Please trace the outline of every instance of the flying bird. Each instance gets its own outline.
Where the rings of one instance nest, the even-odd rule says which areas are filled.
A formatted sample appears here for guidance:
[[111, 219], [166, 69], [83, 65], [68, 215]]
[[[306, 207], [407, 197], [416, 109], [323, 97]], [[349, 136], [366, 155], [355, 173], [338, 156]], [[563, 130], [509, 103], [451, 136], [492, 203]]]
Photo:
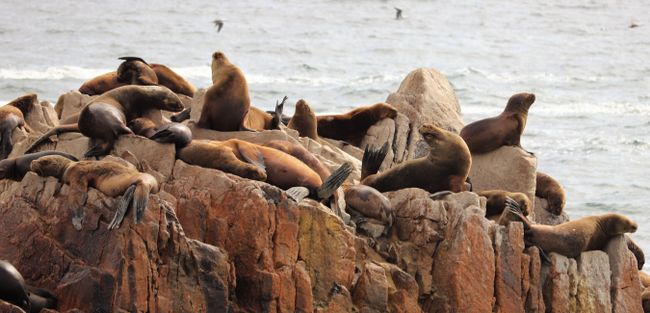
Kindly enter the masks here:
[[217, 32], [221, 32], [220, 31], [222, 28], [224, 24], [223, 20], [217, 19], [213, 21], [214, 24], [217, 28]]
[[634, 28], [639, 27], [639, 24], [637, 23], [633, 20], [631, 20], [630, 23], [629, 28]]
[[398, 20], [402, 18], [402, 10], [396, 7], [393, 8], [396, 10], [396, 18], [394, 19]]

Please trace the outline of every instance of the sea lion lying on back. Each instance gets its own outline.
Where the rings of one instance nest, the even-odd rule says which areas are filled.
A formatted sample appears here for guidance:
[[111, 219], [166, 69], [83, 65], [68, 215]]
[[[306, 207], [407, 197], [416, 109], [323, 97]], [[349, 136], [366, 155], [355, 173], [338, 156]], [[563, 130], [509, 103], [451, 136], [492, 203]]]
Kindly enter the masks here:
[[25, 122], [25, 117], [28, 112], [28, 106], [36, 100], [37, 95], [32, 93], [30, 94], [24, 95], [13, 100], [0, 108], [0, 160], [7, 158], [13, 149], [13, 142], [12, 138], [13, 130], [17, 128], [22, 128], [28, 132], [33, 132]]
[[392, 105], [385, 103], [378, 103], [371, 106], [359, 107], [345, 114], [317, 116], [317, 127], [318, 135], [323, 137], [345, 141], [355, 146], [359, 146], [368, 129], [379, 121], [385, 118], [395, 118], [397, 115], [397, 111]]
[[49, 139], [50, 136], [67, 132], [80, 132], [93, 140], [93, 146], [85, 153], [85, 157], [101, 156], [109, 153], [119, 136], [133, 134], [126, 124], [133, 119], [154, 114], [160, 115], [160, 110], [166, 110], [179, 113], [184, 108], [180, 99], [172, 92], [168, 88], [156, 86], [134, 86], [130, 85], [117, 88], [107, 92], [93, 100], [80, 111], [78, 122], [74, 124], [59, 125], [53, 128], [38, 139], [27, 149], [27, 153], [31, 152], [39, 145]]
[[70, 185], [70, 191], [67, 198], [73, 209], [73, 224], [77, 230], [81, 230], [84, 216], [83, 208], [88, 196], [88, 187], [93, 187], [109, 197], [122, 196], [113, 219], [107, 229], [114, 229], [119, 227], [130, 205], [134, 210], [133, 214], [135, 223], [141, 221], [144, 215], [144, 211], [148, 204], [149, 194], [158, 192], [158, 183], [154, 177], [149, 174], [141, 173], [131, 164], [121, 159], [108, 157], [99, 161], [82, 161], [76, 162], [58, 155], [52, 155], [39, 158], [31, 163], [31, 170], [41, 176], [52, 176], [58, 178], [61, 182]]
[[30, 171], [31, 162], [41, 157], [52, 155], [59, 155], [74, 161], [79, 161], [76, 157], [67, 153], [56, 151], [43, 151], [41, 152], [26, 154], [21, 156], [0, 161], [0, 179], [8, 179], [16, 181], [21, 181], [27, 172]]
[[379, 168], [387, 151], [387, 144], [379, 153], [371, 151], [367, 148], [364, 154], [364, 159], [362, 165], [362, 177], [361, 184], [373, 187], [381, 192], [385, 192], [414, 187], [423, 189], [431, 193], [448, 190], [454, 192], [466, 191], [467, 187], [465, 183], [467, 179], [471, 165], [471, 156], [466, 144], [459, 136], [430, 124], [425, 124], [418, 129], [420, 133], [431, 149], [426, 157], [406, 161], [378, 174], [374, 174]]
[[521, 147], [520, 142], [520, 138], [526, 125], [528, 110], [535, 100], [535, 95], [530, 93], [519, 93], [511, 96], [503, 112], [498, 116], [481, 120], [468, 124], [461, 130], [460, 135], [465, 141], [472, 154], [478, 154], [487, 153], [497, 149], [503, 146], [516, 146]]

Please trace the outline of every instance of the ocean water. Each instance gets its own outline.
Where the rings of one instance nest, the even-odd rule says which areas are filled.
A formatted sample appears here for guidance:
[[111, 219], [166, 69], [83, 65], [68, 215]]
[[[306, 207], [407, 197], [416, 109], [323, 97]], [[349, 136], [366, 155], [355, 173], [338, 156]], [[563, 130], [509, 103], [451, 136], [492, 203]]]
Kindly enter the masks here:
[[[4, 103], [26, 92], [37, 92], [40, 98], [55, 102], [59, 94], [79, 87], [84, 80], [117, 68], [119, 56], [139, 56], [150, 62], [166, 64], [199, 87], [210, 86], [210, 55], [220, 49], [247, 75], [254, 105], [270, 110], [278, 98], [288, 95], [290, 104], [303, 97], [320, 113], [342, 112], [357, 106], [384, 101], [389, 93], [395, 91], [406, 74], [417, 67], [433, 67], [446, 74], [456, 91], [466, 123], [499, 114], [511, 94], [526, 91], [536, 93], [537, 99], [530, 112], [521, 145], [538, 156], [539, 170], [550, 174], [564, 185], [567, 195], [567, 211], [572, 218], [608, 212], [619, 212], [637, 221], [641, 228], [632, 236], [646, 251], [650, 251], [650, 170], [648, 166], [650, 146], [650, 23], [650, 1], [581, 1], [575, 5], [563, 1], [355, 1], [194, 1], [185, 3], [152, 1], [30, 1], [2, 0], [0, 4], [3, 17], [0, 21], [0, 101]], [[395, 20], [394, 5], [404, 10], [404, 20]], [[213, 19], [222, 19], [225, 24], [220, 33], [212, 24]], [[630, 29], [632, 21], [641, 26]], [[292, 114], [292, 104], [285, 110]]]

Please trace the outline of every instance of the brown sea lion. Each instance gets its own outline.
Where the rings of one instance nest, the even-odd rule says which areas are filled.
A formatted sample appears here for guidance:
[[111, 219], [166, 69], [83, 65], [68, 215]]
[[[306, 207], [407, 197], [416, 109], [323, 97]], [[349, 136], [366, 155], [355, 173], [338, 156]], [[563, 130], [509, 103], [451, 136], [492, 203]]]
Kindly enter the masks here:
[[345, 114], [317, 116], [317, 128], [318, 136], [345, 141], [355, 146], [359, 146], [368, 129], [377, 122], [385, 118], [395, 118], [397, 115], [397, 111], [392, 105], [385, 103], [379, 103], [369, 106], [359, 107]]
[[85, 82], [79, 87], [78, 91], [83, 94], [86, 94], [92, 96], [96, 95], [100, 95], [110, 90], [123, 86], [127, 85], [128, 83], [119, 81], [117, 73], [114, 71], [97, 76]]
[[149, 138], [155, 134], [157, 130], [157, 126], [151, 119], [142, 117], [131, 120], [127, 124], [128, 128], [132, 130], [134, 134], [148, 138]]
[[200, 117], [197, 126], [203, 128], [221, 131], [230, 131], [249, 130], [243, 124], [250, 107], [250, 101], [247, 83], [244, 75], [240, 69], [229, 61], [222, 52], [215, 52], [212, 56], [212, 73], [213, 85], [204, 93], [204, 103]]
[[331, 172], [328, 167], [323, 164], [314, 154], [310, 152], [302, 146], [297, 144], [282, 140], [273, 140], [263, 144], [265, 146], [279, 150], [292, 156], [298, 159], [304, 163], [321, 177], [322, 180], [324, 180], [330, 176]]
[[643, 271], [639, 270], [639, 276], [641, 283], [644, 288], [646, 288], [650, 287], [650, 275]]
[[527, 244], [536, 246], [547, 253], [555, 252], [570, 258], [575, 258], [579, 256], [581, 252], [592, 250], [602, 250], [609, 241], [613, 237], [627, 233], [632, 233], [636, 231], [638, 227], [635, 222], [620, 214], [612, 213], [595, 216], [590, 216], [552, 226], [536, 224], [532, 224], [523, 214], [516, 202], [510, 200], [508, 209], [512, 214], [516, 218], [524, 224], [525, 240]]
[[298, 131], [300, 137], [308, 137], [314, 140], [318, 140], [317, 121], [315, 114], [309, 105], [304, 99], [299, 99], [295, 106], [295, 112], [289, 121], [287, 127], [294, 130]]
[[158, 84], [166, 87], [178, 94], [182, 94], [191, 97], [193, 97], [197, 90], [195, 87], [181, 76], [176, 73], [168, 67], [162, 64], [155, 64], [151, 63], [150, 66], [156, 74], [158, 80]]
[[501, 214], [506, 207], [506, 200], [508, 197], [516, 201], [520, 206], [520, 208], [525, 215], [529, 215], [532, 209], [532, 204], [528, 196], [523, 193], [517, 192], [510, 192], [502, 190], [486, 190], [475, 192], [480, 196], [487, 197], [486, 210], [486, 217], [496, 216]]
[[[384, 172], [375, 175], [384, 157], [379, 157], [372, 161], [370, 156], [374, 153], [366, 149], [362, 166], [362, 184], [373, 187], [381, 192], [391, 191], [413, 187], [420, 188], [432, 193], [448, 190], [454, 192], [466, 191], [466, 182], [471, 164], [471, 156], [466, 144], [459, 136], [430, 124], [424, 124], [418, 130], [431, 149], [426, 157], [406, 161], [395, 166]], [[385, 157], [388, 145], [384, 145], [382, 153]]]
[[633, 253], [637, 262], [637, 266], [640, 271], [643, 267], [645, 262], [645, 256], [643, 251], [641, 247], [640, 247], [632, 240], [630, 236], [626, 235], [625, 236], [626, 242], [628, 249], [629, 250]]
[[13, 149], [13, 142], [12, 138], [13, 130], [17, 128], [23, 128], [26, 132], [31, 132], [31, 130], [25, 121], [25, 116], [28, 111], [29, 105], [35, 101], [37, 96], [36, 94], [30, 93], [31, 94], [24, 95], [13, 100], [0, 108], [0, 160], [7, 158]]
[[53, 128], [38, 139], [27, 149], [27, 154], [53, 135], [68, 132], [80, 132], [93, 140], [94, 146], [85, 153], [86, 157], [100, 156], [109, 153], [119, 136], [133, 134], [126, 124], [136, 118], [151, 115], [153, 110], [160, 114], [160, 110], [179, 112], [184, 108], [180, 99], [166, 87], [152, 86], [137, 86], [131, 85], [117, 88], [103, 94], [92, 101], [80, 111], [78, 122], [74, 124], [59, 125]]
[[139, 57], [121, 57], [117, 59], [124, 60], [118, 67], [116, 72], [118, 81], [121, 82], [132, 85], [158, 85], [158, 78], [155, 71], [149, 66], [149, 64]]
[[461, 130], [460, 135], [465, 141], [473, 154], [480, 154], [489, 152], [497, 149], [502, 146], [516, 146], [521, 147], [520, 142], [520, 138], [526, 125], [528, 110], [535, 100], [535, 95], [530, 93], [519, 93], [510, 97], [505, 109], [501, 114], [495, 117], [481, 120], [468, 124]]
[[70, 185], [70, 191], [67, 198], [74, 211], [73, 224], [78, 231], [82, 228], [83, 220], [83, 208], [88, 196], [88, 187], [93, 187], [107, 196], [112, 197], [122, 196], [113, 219], [107, 229], [114, 229], [119, 227], [130, 205], [134, 210], [134, 220], [136, 224], [143, 218], [144, 212], [148, 204], [149, 194], [158, 192], [158, 183], [154, 177], [145, 173], [141, 173], [132, 165], [125, 161], [118, 162], [109, 157], [99, 161], [82, 161], [76, 162], [57, 155], [52, 155], [39, 158], [31, 163], [31, 170], [41, 176], [52, 176], [58, 178], [61, 182]]
[[16, 181], [21, 181], [27, 172], [30, 171], [30, 166], [32, 161], [44, 156], [53, 155], [59, 155], [74, 161], [79, 161], [76, 157], [67, 153], [56, 151], [42, 151], [23, 155], [18, 157], [6, 159], [0, 161], [0, 179], [8, 179]]
[[281, 122], [281, 118], [284, 104], [287, 99], [286, 95], [280, 104], [280, 101], [276, 102], [275, 112], [272, 115], [262, 110], [255, 107], [251, 106], [244, 120], [244, 127], [250, 129], [259, 131], [266, 130], [278, 129]]
[[557, 215], [561, 214], [565, 205], [565, 192], [561, 185], [554, 179], [550, 176], [546, 174], [541, 172], [537, 172], [536, 179], [536, 189], [535, 193], [536, 197], [542, 198], [548, 200], [548, 211], [553, 214]]
[[[392, 206], [389, 199], [377, 190], [371, 187], [364, 185], [345, 185], [343, 186], [347, 208], [352, 213], [356, 211], [361, 214], [365, 218], [371, 218], [380, 221], [386, 226], [385, 231], [387, 231], [392, 225], [394, 216]], [[358, 217], [355, 222], [360, 225], [360, 220]]]

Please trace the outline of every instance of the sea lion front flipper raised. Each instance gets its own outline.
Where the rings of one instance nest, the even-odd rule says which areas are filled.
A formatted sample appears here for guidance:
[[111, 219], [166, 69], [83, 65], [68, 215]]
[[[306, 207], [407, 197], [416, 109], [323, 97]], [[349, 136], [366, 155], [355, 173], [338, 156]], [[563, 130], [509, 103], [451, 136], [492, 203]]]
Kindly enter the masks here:
[[317, 190], [317, 195], [319, 199], [326, 199], [330, 197], [345, 181], [352, 172], [353, 168], [352, 164], [348, 162], [345, 162], [330, 175]]
[[282, 123], [283, 108], [285, 103], [288, 98], [287, 96], [284, 96], [282, 102], [276, 101], [276, 104], [275, 108], [271, 122], [270, 128], [273, 129], [279, 129], [279, 128]]
[[186, 120], [190, 118], [190, 116], [192, 108], [190, 107], [189, 107], [178, 113], [173, 115], [171, 115], [170, 120], [173, 122], [179, 123]]
[[118, 228], [121, 224], [126, 213], [133, 199], [133, 195], [137, 185], [131, 185], [125, 192], [119, 202], [114, 216], [107, 228], [111, 230]]
[[388, 152], [388, 141], [382, 145], [382, 147], [377, 150], [372, 148], [368, 145], [364, 150], [364, 152], [362, 160], [361, 179], [373, 174], [377, 173], [386, 156]]
[[43, 143], [48, 140], [51, 136], [69, 132], [80, 132], [77, 122], [73, 124], [60, 125], [51, 129], [40, 137], [33, 143], [29, 147], [24, 153], [30, 153], [36, 148]]
[[143, 218], [145, 209], [148, 205], [149, 197], [149, 190], [146, 186], [142, 184], [138, 184], [135, 191], [133, 203], [134, 209], [134, 223], [136, 224], [140, 222]]
[[299, 186], [298, 187], [294, 187], [290, 188], [286, 191], [287, 196], [292, 199], [297, 203], [300, 203], [303, 199], [309, 195], [309, 189], [305, 187]]

